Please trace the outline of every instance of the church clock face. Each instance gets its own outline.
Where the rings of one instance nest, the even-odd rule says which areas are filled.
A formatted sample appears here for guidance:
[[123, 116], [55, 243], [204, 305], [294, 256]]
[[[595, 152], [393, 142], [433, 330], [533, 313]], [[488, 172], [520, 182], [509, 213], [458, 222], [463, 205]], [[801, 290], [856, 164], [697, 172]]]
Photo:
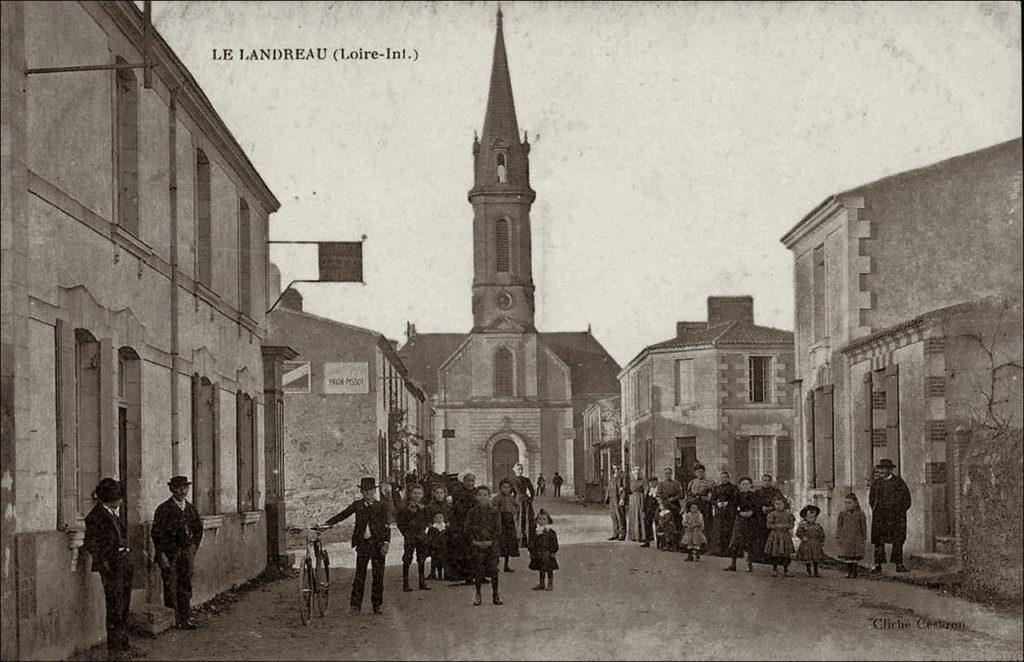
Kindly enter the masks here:
[[498, 307], [503, 310], [507, 310], [511, 308], [514, 302], [512, 295], [506, 292], [500, 292], [496, 298], [496, 302]]

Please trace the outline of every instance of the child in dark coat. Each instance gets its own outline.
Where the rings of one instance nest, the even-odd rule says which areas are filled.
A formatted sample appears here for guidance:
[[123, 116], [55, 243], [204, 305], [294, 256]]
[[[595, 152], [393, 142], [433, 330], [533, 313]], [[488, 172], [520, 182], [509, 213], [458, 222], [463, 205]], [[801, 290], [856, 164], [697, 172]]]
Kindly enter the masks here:
[[818, 563], [826, 558], [824, 552], [825, 532], [822, 526], [815, 521], [820, 513], [820, 508], [814, 505], [807, 505], [800, 510], [801, 522], [797, 528], [796, 535], [801, 542], [797, 554], [797, 559], [805, 563], [807, 575], [813, 577], [818, 577]]
[[509, 565], [509, 557], [520, 557], [515, 517], [518, 507], [512, 494], [512, 482], [507, 478], [500, 481], [499, 488], [500, 492], [492, 499], [492, 505], [500, 512], [502, 527], [502, 534], [499, 543], [499, 554], [504, 560], [504, 572], [514, 572]]
[[[537, 528], [532, 538], [530, 549], [531, 559], [529, 569], [539, 571], [540, 583], [533, 590], [553, 590], [553, 571], [559, 568], [556, 557], [558, 546], [557, 533], [551, 528], [552, 520], [550, 515], [542, 508], [536, 517], [535, 522]], [[545, 576], [548, 582], [545, 588]]]
[[443, 511], [439, 510], [434, 513], [432, 522], [426, 534], [426, 544], [431, 562], [431, 568], [430, 579], [444, 579], [444, 568], [447, 551], [447, 523]]
[[856, 494], [851, 492], [845, 497], [844, 510], [840, 512], [837, 519], [836, 532], [838, 547], [838, 557], [847, 564], [847, 573], [846, 578], [857, 578], [858, 562], [862, 559], [867, 536], [866, 518], [863, 511], [860, 507]]
[[664, 551], [676, 551], [679, 543], [679, 532], [675, 522], [675, 514], [668, 506], [664, 499], [659, 499], [658, 514], [657, 518], [658, 528], [658, 548]]

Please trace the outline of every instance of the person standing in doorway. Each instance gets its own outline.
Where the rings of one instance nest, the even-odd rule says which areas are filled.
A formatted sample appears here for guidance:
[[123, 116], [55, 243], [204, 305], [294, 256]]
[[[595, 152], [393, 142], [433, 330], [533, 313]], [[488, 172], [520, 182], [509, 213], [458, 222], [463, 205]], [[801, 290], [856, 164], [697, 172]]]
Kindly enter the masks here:
[[561, 487], [564, 481], [564, 480], [556, 470], [552, 478], [553, 494], [555, 498], [560, 498], [561, 494]]
[[92, 572], [99, 572], [105, 598], [108, 660], [128, 660], [130, 648], [127, 631], [127, 623], [130, 607], [132, 576], [127, 534], [118, 511], [122, 496], [120, 484], [112, 478], [103, 478], [95, 489], [96, 504], [86, 517], [84, 545], [92, 559]]
[[911, 497], [908, 487], [902, 478], [894, 474], [894, 463], [888, 458], [879, 461], [877, 467], [883, 475], [873, 481], [869, 494], [869, 505], [872, 510], [871, 535], [871, 542], [874, 548], [874, 563], [871, 574], [880, 574], [885, 561], [885, 544], [891, 544], [891, 560], [896, 566], [896, 573], [908, 572], [903, 563], [903, 546], [906, 539], [907, 523], [907, 512], [911, 506]]
[[[611, 518], [613, 531], [612, 536], [607, 539], [611, 541], [622, 541], [626, 539], [625, 516], [625, 479], [619, 466], [614, 464], [613, 472], [606, 489], [605, 503], [609, 505], [609, 513]], [[554, 477], [558, 478], [557, 472]]]
[[525, 547], [534, 527], [534, 518], [533, 501], [535, 494], [534, 486], [528, 476], [524, 476], [524, 466], [518, 462], [513, 468], [514, 475], [510, 480], [516, 508], [515, 513], [515, 526], [520, 546]]
[[352, 534], [351, 544], [356, 552], [356, 568], [350, 600], [350, 609], [353, 614], [360, 613], [363, 599], [368, 565], [372, 565], [372, 578], [371, 601], [374, 614], [382, 614], [385, 560], [389, 545], [391, 533], [386, 509], [377, 499], [378, 492], [375, 479], [371, 477], [365, 477], [360, 480], [361, 499], [355, 501], [342, 511], [325, 522], [325, 526], [332, 526], [355, 514], [355, 523]]
[[159, 505], [154, 514], [151, 536], [163, 583], [164, 605], [175, 610], [177, 628], [186, 630], [197, 628], [191, 618], [191, 604], [194, 558], [202, 540], [204, 531], [202, 521], [194, 505], [186, 499], [192, 483], [184, 476], [174, 476], [167, 484], [172, 496]]
[[546, 489], [546, 483], [544, 475], [542, 473], [538, 475], [537, 482], [537, 492], [538, 496], [544, 496]]

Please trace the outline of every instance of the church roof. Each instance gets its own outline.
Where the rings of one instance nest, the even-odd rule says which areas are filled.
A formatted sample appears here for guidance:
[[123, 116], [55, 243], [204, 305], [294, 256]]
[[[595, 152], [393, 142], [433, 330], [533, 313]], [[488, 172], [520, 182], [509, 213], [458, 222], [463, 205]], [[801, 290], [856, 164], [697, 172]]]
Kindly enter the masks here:
[[[620, 367], [600, 343], [590, 332], [538, 333], [539, 340], [552, 351], [570, 368], [573, 396], [618, 394], [619, 388], [617, 377]], [[465, 340], [468, 334], [460, 333], [416, 333], [398, 351], [411, 377], [426, 386], [431, 393], [438, 393], [438, 369], [459, 347]]]
[[468, 334], [464, 333], [415, 333], [399, 350], [399, 354], [413, 378], [424, 385], [431, 395], [438, 392], [438, 369], [456, 350], [464, 341]]
[[502, 138], [509, 144], [518, 144], [519, 134], [503, 33], [502, 14], [499, 8], [497, 15], [497, 25], [487, 106], [482, 132], [482, 140], [486, 146], [498, 138]]
[[620, 367], [595, 337], [589, 332], [567, 332], [539, 333], [540, 340], [560, 358], [571, 369], [572, 393], [574, 397], [599, 394], [604, 395], [618, 393], [620, 389], [617, 377]]

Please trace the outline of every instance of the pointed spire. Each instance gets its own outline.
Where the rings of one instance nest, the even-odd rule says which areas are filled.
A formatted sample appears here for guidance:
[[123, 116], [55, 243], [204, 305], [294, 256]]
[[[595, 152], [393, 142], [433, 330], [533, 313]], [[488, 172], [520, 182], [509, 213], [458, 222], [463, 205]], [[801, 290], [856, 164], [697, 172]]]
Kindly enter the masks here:
[[503, 33], [503, 16], [499, 5], [497, 12], [497, 24], [487, 108], [482, 133], [482, 139], [487, 146], [497, 138], [503, 138], [508, 145], [518, 141], [518, 129]]

